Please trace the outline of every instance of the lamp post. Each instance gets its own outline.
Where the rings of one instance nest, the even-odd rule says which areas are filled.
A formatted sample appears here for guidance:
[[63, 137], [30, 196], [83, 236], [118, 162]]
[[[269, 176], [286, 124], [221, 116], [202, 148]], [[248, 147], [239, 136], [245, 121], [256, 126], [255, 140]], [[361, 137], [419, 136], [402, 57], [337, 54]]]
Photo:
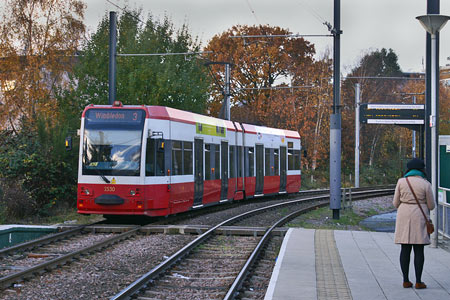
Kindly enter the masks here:
[[[436, 14], [429, 14], [416, 17], [427, 32], [431, 34], [431, 109], [430, 122], [429, 126], [431, 127], [431, 179], [432, 189], [436, 200], [437, 197], [438, 187], [438, 177], [437, 179], [438, 169], [437, 134], [437, 123], [439, 120], [439, 114], [436, 110], [437, 105], [436, 92], [437, 88], [436, 83], [436, 79], [438, 75], [436, 68], [436, 35], [445, 25], [450, 18], [449, 16]], [[437, 230], [431, 235], [431, 247], [437, 247]], [[431, 213], [431, 218], [437, 229], [437, 205], [436, 207]]]

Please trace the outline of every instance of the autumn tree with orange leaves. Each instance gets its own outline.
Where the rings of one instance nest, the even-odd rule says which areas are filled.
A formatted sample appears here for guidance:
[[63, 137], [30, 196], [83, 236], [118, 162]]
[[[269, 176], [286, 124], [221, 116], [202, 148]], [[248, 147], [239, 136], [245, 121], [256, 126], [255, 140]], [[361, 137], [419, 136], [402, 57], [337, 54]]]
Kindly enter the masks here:
[[1, 91], [0, 102], [0, 128], [8, 128], [16, 131], [19, 119], [26, 120], [33, 123], [39, 115], [45, 118], [54, 116], [56, 104], [55, 96], [58, 89], [68, 82], [67, 76], [75, 62], [76, 55], [85, 32], [83, 21], [85, 6], [84, 2], [79, 0], [6, 0], [3, 4], [4, 9], [0, 25], [0, 84]]
[[68, 119], [72, 117], [73, 111], [68, 114], [61, 113], [60, 103], [62, 92], [71, 88], [69, 77], [77, 58], [77, 53], [85, 31], [83, 20], [85, 5], [81, 0], [7, 0], [2, 3], [3, 12], [0, 21], [0, 191], [0, 220], [10, 216], [17, 220], [28, 215], [49, 215], [52, 207], [62, 203], [68, 203], [72, 208], [76, 197], [76, 184], [77, 156], [76, 152], [67, 152], [64, 148], [64, 138], [68, 131]]
[[[314, 169], [320, 165], [326, 168], [326, 160], [328, 156], [328, 142], [326, 138], [329, 134], [329, 107], [332, 96], [331, 79], [331, 62], [328, 54], [319, 60], [314, 59], [315, 50], [314, 45], [302, 38], [286, 36], [292, 34], [289, 30], [278, 27], [265, 26], [234, 26], [230, 29], [212, 38], [205, 50], [213, 52], [207, 56], [211, 62], [228, 62], [233, 64], [231, 74], [232, 99], [231, 120], [289, 129], [299, 131], [304, 146], [310, 155], [302, 159], [304, 167]], [[211, 90], [212, 99], [209, 104], [210, 114], [217, 115], [222, 104], [223, 97], [222, 92], [223, 88], [224, 70], [223, 65], [211, 65], [212, 73], [216, 78]], [[260, 35], [256, 38], [252, 37], [240, 38], [248, 35]]]
[[[245, 112], [246, 117], [260, 124], [265, 117], [260, 115], [260, 111], [266, 111], [271, 97], [271, 92], [270, 88], [278, 85], [282, 82], [290, 81], [294, 84], [302, 84], [302, 74], [295, 71], [299, 68], [313, 63], [313, 56], [315, 52], [313, 45], [301, 38], [271, 38], [267, 37], [255, 38], [231, 38], [246, 35], [287, 35], [292, 33], [287, 30], [278, 27], [262, 26], [242, 26], [238, 25], [218, 35], [214, 36], [204, 50], [213, 52], [207, 58], [213, 62], [229, 62], [233, 64], [231, 73], [232, 91], [232, 105], [250, 108]], [[212, 114], [218, 114], [222, 97], [222, 86], [218, 86], [219, 82], [223, 82], [224, 74], [224, 68], [220, 65], [211, 65], [213, 73], [218, 80], [212, 86], [212, 94], [213, 98], [210, 104], [210, 110]], [[240, 118], [235, 112], [233, 119]]]

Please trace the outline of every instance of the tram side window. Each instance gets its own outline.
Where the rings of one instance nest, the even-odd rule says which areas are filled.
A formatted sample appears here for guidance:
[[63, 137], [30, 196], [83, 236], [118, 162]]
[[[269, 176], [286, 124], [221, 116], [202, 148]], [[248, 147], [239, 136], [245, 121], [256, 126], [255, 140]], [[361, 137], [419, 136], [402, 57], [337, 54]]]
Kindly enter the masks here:
[[270, 150], [269, 148], [265, 148], [265, 176], [269, 176], [271, 175], [270, 168], [271, 170], [270, 161]]
[[295, 170], [295, 161], [294, 150], [290, 149], [288, 151], [288, 170]]
[[192, 142], [180, 141], [172, 141], [172, 175], [193, 175], [193, 149]]
[[243, 177], [243, 173], [242, 158], [242, 146], [238, 146], [237, 149], [237, 163], [238, 167], [237, 169], [238, 171], [237, 176], [239, 177]]
[[220, 145], [215, 145], [214, 158], [215, 163], [214, 168], [215, 168], [214, 173], [216, 175], [212, 177], [215, 179], [220, 179]]
[[212, 144], [205, 144], [205, 180], [211, 180], [220, 179], [220, 145]]
[[235, 152], [236, 146], [230, 146], [229, 149], [229, 160], [230, 170], [230, 174], [229, 178], [235, 178], [236, 176], [236, 171], [235, 167], [236, 163], [235, 158]]
[[211, 180], [211, 144], [205, 144], [205, 180]]
[[248, 176], [251, 177], [255, 176], [254, 169], [254, 147], [250, 147], [249, 149], [248, 147], [248, 152], [249, 168], [248, 167], [249, 172]]
[[294, 150], [295, 162], [294, 166], [295, 170], [300, 170], [301, 154], [300, 150]]
[[182, 159], [183, 155], [182, 150], [182, 142], [180, 141], [172, 141], [172, 175], [182, 175], [183, 168], [182, 167]]
[[192, 142], [188, 142], [184, 141], [183, 144], [183, 155], [184, 161], [183, 174], [186, 175], [192, 175], [193, 173], [193, 146]]
[[287, 152], [288, 158], [288, 170], [295, 170], [295, 159], [293, 147], [293, 142], [288, 142], [288, 154]]
[[279, 151], [278, 149], [274, 149], [274, 175], [279, 175]]
[[146, 166], [146, 176], [164, 176], [164, 162], [165, 164], [164, 155], [164, 140], [156, 139], [151, 139], [151, 138], [147, 140]]
[[296, 150], [290, 149], [288, 151], [288, 170], [300, 170], [300, 150]]

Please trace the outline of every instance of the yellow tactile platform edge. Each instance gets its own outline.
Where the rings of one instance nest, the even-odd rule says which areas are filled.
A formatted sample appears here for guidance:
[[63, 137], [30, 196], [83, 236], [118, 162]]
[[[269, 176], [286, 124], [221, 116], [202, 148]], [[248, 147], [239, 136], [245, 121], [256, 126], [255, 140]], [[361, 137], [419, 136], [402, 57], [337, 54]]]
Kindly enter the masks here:
[[315, 263], [316, 271], [317, 293], [317, 300], [352, 300], [351, 292], [349, 287], [336, 244], [334, 237], [334, 230], [315, 230]]

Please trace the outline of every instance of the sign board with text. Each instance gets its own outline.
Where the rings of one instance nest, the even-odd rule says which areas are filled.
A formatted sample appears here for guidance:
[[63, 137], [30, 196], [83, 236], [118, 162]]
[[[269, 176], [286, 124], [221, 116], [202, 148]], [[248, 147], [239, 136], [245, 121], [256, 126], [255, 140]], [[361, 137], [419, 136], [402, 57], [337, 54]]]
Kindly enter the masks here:
[[360, 105], [361, 123], [368, 124], [380, 124], [403, 125], [424, 125], [425, 121], [425, 106], [422, 104], [374, 104], [364, 103]]

